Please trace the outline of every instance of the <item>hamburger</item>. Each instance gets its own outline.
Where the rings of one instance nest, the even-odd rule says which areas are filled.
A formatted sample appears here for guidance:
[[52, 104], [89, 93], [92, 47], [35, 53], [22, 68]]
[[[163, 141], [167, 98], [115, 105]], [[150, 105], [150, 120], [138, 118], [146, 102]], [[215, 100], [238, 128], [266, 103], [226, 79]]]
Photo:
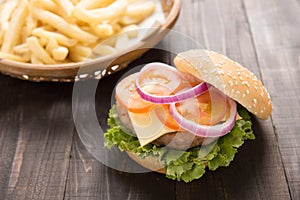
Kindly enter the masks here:
[[117, 84], [115, 93], [116, 103], [110, 108], [108, 123], [110, 127], [104, 135], [106, 147], [110, 148], [116, 146], [122, 151], [126, 152], [135, 162], [150, 170], [165, 174], [167, 178], [187, 182], [200, 178], [208, 170], [215, 170], [219, 167], [229, 166], [238, 150], [246, 141], [255, 139], [252, 128], [251, 115], [267, 120], [272, 111], [272, 104], [269, 94], [259, 79], [246, 68], [225, 56], [215, 52], [199, 49], [195, 49], [179, 53], [174, 60], [175, 68], [162, 63], [149, 63], [138, 72], [126, 77]]

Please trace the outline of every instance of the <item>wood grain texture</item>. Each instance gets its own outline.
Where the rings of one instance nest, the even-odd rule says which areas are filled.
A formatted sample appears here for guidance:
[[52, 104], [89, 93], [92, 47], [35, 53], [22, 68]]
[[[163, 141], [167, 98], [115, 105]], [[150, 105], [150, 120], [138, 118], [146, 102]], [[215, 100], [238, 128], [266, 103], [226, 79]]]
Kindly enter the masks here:
[[259, 63], [265, 84], [269, 88], [271, 96], [273, 99], [274, 111], [272, 116], [272, 120], [275, 130], [276, 137], [279, 145], [286, 176], [292, 198], [296, 199], [300, 198], [300, 154], [300, 137], [299, 132], [300, 126], [299, 122], [300, 116], [300, 87], [299, 83], [300, 69], [300, 41], [299, 37], [300, 17], [299, 19], [300, 7], [299, 2], [294, 0], [282, 1], [278, 0], [270, 1], [262, 1], [255, 0], [251, 1], [245, 1], [245, 5], [257, 54], [258, 62]]
[[[188, 185], [178, 183], [176, 188], [179, 197], [183, 199], [196, 199], [200, 196], [205, 198], [222, 199], [286, 199], [290, 197], [287, 184], [285, 183], [285, 177], [281, 157], [277, 143], [271, 120], [265, 121], [259, 121], [254, 118], [254, 125], [256, 137], [256, 141], [249, 141], [238, 152], [234, 162], [227, 168], [219, 169], [215, 172], [208, 173], [201, 179]], [[261, 75], [262, 71], [259, 67], [253, 42], [247, 15], [242, 1], [231, 0], [221, 1], [214, 0], [212, 1], [191, 1], [183, 5], [183, 10], [190, 11], [183, 14], [177, 24], [182, 24], [186, 22], [192, 23], [187, 27], [193, 27], [187, 33], [201, 43], [204, 47], [224, 54], [248, 68], [258, 77], [264, 79]], [[185, 27], [179, 26], [176, 30], [185, 31]]]
[[[7, 116], [6, 122], [12, 125], [1, 123], [1, 130], [5, 130], [7, 126], [15, 129], [8, 130], [9, 132], [2, 132], [8, 137], [12, 136], [11, 139], [17, 138], [17, 142], [9, 145], [15, 148], [12, 157], [13, 158], [10, 170], [6, 172], [6, 176], [9, 180], [2, 186], [4, 196], [3, 199], [58, 199], [63, 198], [68, 167], [74, 127], [71, 112], [71, 93], [72, 85], [59, 85], [37, 84], [21, 81], [17, 81], [14, 87], [14, 93], [9, 97], [10, 99], [19, 98], [18, 102], [11, 101], [10, 103], [17, 103], [12, 107], [8, 106], [2, 110], [3, 113], [18, 114], [16, 118]], [[1, 171], [2, 175], [6, 171]], [[3, 83], [6, 80], [2, 79]], [[8, 142], [4, 147], [9, 144]]]
[[[230, 167], [220, 168], [216, 171], [207, 173], [199, 180], [187, 184], [170, 180], [157, 173], [124, 173], [110, 168], [102, 164], [93, 157], [82, 143], [75, 128], [72, 113], [72, 94], [73, 84], [43, 83], [31, 83], [0, 75], [0, 200], [11, 199], [109, 199], [113, 200], [126, 199], [247, 199], [300, 199], [300, 136], [299, 132], [300, 106], [300, 42], [299, 38], [300, 24], [300, 0], [185, 0], [175, 29], [179, 34], [192, 37], [192, 41], [185, 41], [172, 36], [155, 47], [159, 48], [175, 50], [201, 46], [224, 54], [248, 68], [263, 81], [270, 93], [275, 108], [270, 120], [262, 121], [253, 116], [253, 124], [256, 140], [247, 142], [238, 152]], [[126, 69], [100, 80], [95, 98], [97, 115], [101, 127], [107, 127], [106, 120], [112, 91], [119, 78], [128, 70], [137, 65], [154, 61], [162, 61], [171, 63], [173, 57], [160, 50], [150, 50]]]
[[[14, 95], [14, 91], [10, 90], [6, 90], [6, 88], [13, 88], [17, 85], [15, 81], [6, 77], [1, 76], [0, 89], [2, 92], [0, 100], [0, 108], [1, 112], [0, 119], [0, 175], [0, 199], [4, 199], [6, 195], [6, 189], [9, 182], [9, 178], [8, 174], [10, 174], [16, 149], [17, 141], [18, 143], [19, 122], [22, 114], [13, 112], [14, 109], [20, 110], [22, 106], [18, 106], [20, 101], [19, 95]], [[12, 106], [16, 104], [17, 106]]]
[[[175, 188], [175, 184], [173, 181], [166, 179], [162, 174], [148, 173], [129, 173], [121, 172], [106, 166], [96, 159], [89, 153], [76, 133], [71, 154], [71, 156], [68, 179], [66, 185], [65, 199], [147, 199], [176, 199]], [[96, 110], [100, 125], [104, 130], [108, 127], [107, 123], [108, 111], [110, 107], [111, 101], [110, 97], [117, 82], [125, 72], [130, 70], [132, 67], [149, 62], [166, 60], [169, 57], [159, 50], [151, 50], [144, 55], [129, 66], [129, 68], [124, 71], [114, 74], [99, 81], [98, 89], [96, 95]], [[85, 104], [89, 99], [81, 99], [81, 105]], [[120, 161], [120, 165], [122, 165], [122, 161]]]
[[120, 172], [105, 166], [91, 156], [87, 151], [81, 142], [81, 140], [76, 136], [73, 146], [72, 157], [70, 164], [70, 169], [67, 184], [65, 199], [144, 199], [175, 199], [175, 191], [174, 182], [165, 179], [163, 175], [150, 173], [139, 174]]

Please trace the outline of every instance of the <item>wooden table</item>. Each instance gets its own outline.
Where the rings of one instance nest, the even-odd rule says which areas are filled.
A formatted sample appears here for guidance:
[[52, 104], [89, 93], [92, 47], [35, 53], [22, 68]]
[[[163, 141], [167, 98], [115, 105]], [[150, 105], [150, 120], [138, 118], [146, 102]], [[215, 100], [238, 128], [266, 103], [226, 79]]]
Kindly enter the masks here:
[[[162, 174], [148, 173], [139, 174], [119, 172], [103, 165], [91, 156], [79, 138], [75, 128], [72, 113], [72, 83], [35, 83], [23, 81], [0, 75], [0, 199], [117, 199], [273, 199], [300, 199], [300, 77], [300, 0], [184, 0], [181, 15], [174, 29], [189, 36], [207, 48], [225, 54], [251, 70], [262, 80], [269, 91], [274, 105], [272, 116], [269, 120], [263, 121], [254, 117], [253, 121], [256, 140], [247, 142], [239, 151], [229, 168], [221, 168], [214, 172], [208, 172], [199, 180], [187, 184], [166, 179]], [[124, 71], [100, 80], [97, 94], [109, 96], [114, 85]], [[101, 114], [107, 112], [108, 101], [96, 103]], [[132, 65], [142, 62], [157, 54], [151, 50]], [[105, 124], [106, 119], [99, 119], [101, 124]]]

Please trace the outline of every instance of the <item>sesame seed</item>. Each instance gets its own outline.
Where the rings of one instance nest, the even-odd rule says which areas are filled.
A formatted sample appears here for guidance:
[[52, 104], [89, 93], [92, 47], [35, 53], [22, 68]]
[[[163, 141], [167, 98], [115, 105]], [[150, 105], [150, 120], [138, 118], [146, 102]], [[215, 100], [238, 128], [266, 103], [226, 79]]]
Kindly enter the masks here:
[[235, 84], [238, 85], [238, 81], [235, 81]]
[[236, 79], [236, 76], [231, 77], [234, 79]]
[[240, 94], [240, 91], [236, 91], [236, 94]]
[[[223, 60], [218, 64], [224, 65], [226, 62], [226, 60]], [[226, 57], [224, 58], [226, 59]]]
[[262, 113], [265, 111], [263, 110], [259, 111]]
[[257, 90], [258, 90], [258, 88], [255, 84], [254, 88]]
[[232, 89], [231, 92], [233, 95], [235, 90], [233, 89]]
[[254, 104], [257, 104], [257, 99], [254, 98], [253, 100]]
[[241, 75], [239, 78], [242, 82], [243, 78]]
[[243, 99], [246, 95], [247, 94], [243, 93], [242, 97]]
[[247, 85], [245, 86], [250, 87], [249, 83], [246, 81], [244, 81], [243, 80], [242, 85]]
[[248, 95], [250, 93], [248, 89], [247, 88], [246, 92]]

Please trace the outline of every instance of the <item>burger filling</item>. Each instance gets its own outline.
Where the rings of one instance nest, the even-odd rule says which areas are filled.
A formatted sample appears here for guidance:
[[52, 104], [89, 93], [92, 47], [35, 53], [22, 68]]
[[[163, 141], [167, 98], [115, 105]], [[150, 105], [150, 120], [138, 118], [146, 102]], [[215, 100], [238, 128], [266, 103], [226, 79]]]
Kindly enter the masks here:
[[255, 139], [251, 127], [250, 116], [246, 110], [231, 99], [224, 95], [215, 88], [205, 83], [191, 75], [180, 72], [164, 64], [155, 63], [146, 66], [139, 72], [131, 75], [123, 79], [116, 87], [116, 104], [111, 108], [108, 123], [110, 128], [105, 135], [105, 145], [110, 148], [115, 145], [121, 150], [125, 150], [137, 154], [142, 159], [148, 156], [154, 156], [166, 169], [166, 176], [171, 179], [180, 180], [187, 182], [201, 177], [205, 172], [205, 167], [213, 171], [220, 166], [228, 166], [233, 159], [238, 147], [242, 145], [246, 139]]

